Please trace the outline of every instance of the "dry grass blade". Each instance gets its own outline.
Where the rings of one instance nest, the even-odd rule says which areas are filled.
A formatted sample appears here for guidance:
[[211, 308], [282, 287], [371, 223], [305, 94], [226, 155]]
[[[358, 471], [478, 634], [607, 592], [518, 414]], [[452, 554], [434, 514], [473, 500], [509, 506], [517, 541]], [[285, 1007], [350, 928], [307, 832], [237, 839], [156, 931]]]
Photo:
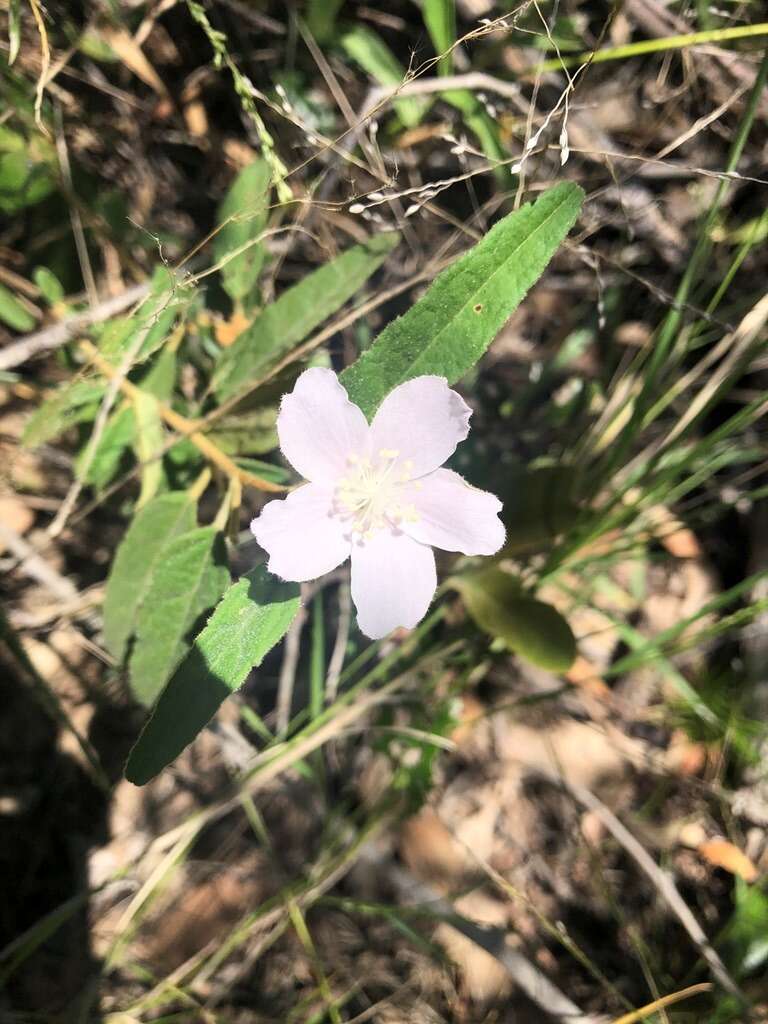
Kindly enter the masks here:
[[721, 986], [744, 1004], [748, 1001], [730, 974], [688, 906], [682, 898], [671, 877], [660, 868], [640, 843], [619, 820], [613, 812], [589, 790], [554, 774], [537, 769], [537, 773], [555, 785], [561, 786], [582, 806], [592, 811], [647, 876], [671, 910], [676, 916]]
[[458, 913], [451, 902], [437, 893], [431, 886], [417, 880], [402, 868], [391, 865], [389, 870], [399, 892], [401, 902], [415, 902], [427, 904], [431, 912], [445, 919], [451, 926], [499, 961], [514, 982], [541, 1011], [564, 1024], [604, 1024], [603, 1019], [582, 1012], [576, 1004], [562, 992], [524, 955], [510, 948], [507, 943], [507, 932], [501, 928], [481, 925]]
[[697, 995], [710, 991], [712, 987], [710, 983], [699, 983], [678, 992], [670, 994], [655, 1000], [648, 1004], [611, 1022], [611, 1024], [633, 1024], [646, 1019], [660, 1010]]
[[21, 365], [34, 356], [59, 348], [79, 335], [89, 326], [106, 321], [142, 301], [149, 292], [152, 283], [148, 281], [128, 288], [122, 293], [103, 301], [81, 313], [77, 313], [59, 323], [35, 333], [27, 335], [21, 339], [6, 346], [0, 352], [0, 370], [10, 370]]

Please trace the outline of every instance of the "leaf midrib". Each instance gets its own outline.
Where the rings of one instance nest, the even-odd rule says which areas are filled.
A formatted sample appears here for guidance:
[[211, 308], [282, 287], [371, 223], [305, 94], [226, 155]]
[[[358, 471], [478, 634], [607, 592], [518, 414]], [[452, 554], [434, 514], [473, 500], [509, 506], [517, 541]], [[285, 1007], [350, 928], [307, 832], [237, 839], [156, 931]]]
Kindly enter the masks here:
[[[190, 598], [186, 606], [182, 626], [168, 653], [172, 656], [181, 642], [184, 630], [184, 624], [189, 625], [188, 621], [191, 607], [200, 590], [206, 567], [216, 539], [216, 535], [214, 535], [210, 542], [205, 556], [200, 566], [196, 581]], [[155, 620], [150, 620], [153, 625]]]
[[[567, 201], [567, 197], [564, 197], [545, 219], [525, 237], [486, 280], [478, 291], [485, 289], [506, 266], [509, 261], [514, 258], [522, 247], [542, 229], [546, 226]], [[476, 291], [471, 298], [467, 300], [443, 327], [432, 339], [421, 353], [409, 363], [410, 367], [429, 354], [433, 348], [444, 334], [475, 300], [477, 293]], [[408, 375], [404, 374], [398, 379], [398, 385], [410, 379]], [[530, 207], [532, 213], [535, 209], [535, 204]]]

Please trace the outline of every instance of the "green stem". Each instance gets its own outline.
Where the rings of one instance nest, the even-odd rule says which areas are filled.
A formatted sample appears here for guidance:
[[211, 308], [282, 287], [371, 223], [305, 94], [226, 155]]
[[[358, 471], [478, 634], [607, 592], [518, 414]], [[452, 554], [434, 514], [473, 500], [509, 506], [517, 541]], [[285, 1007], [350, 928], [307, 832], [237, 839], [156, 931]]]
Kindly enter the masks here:
[[534, 74], [576, 67], [586, 64], [600, 63], [671, 50], [687, 48], [693, 46], [768, 35], [768, 22], [759, 24], [717, 29], [647, 40], [597, 51], [587, 51], [570, 57], [549, 59], [533, 67], [530, 73]]

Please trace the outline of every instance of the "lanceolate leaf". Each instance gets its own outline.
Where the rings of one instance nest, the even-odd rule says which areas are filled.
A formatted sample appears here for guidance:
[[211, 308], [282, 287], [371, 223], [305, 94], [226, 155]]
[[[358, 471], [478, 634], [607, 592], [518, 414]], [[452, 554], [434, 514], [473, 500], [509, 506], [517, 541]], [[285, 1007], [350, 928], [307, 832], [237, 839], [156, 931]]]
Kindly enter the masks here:
[[14, 295], [9, 289], [0, 284], [0, 321], [18, 331], [26, 332], [32, 330], [35, 325], [35, 319], [26, 308]]
[[222, 262], [222, 285], [233, 300], [244, 300], [255, 287], [263, 263], [265, 250], [263, 244], [257, 240], [264, 230], [267, 219], [271, 170], [266, 160], [256, 159], [242, 170], [231, 187], [219, 210], [218, 221], [222, 226], [214, 239], [214, 255], [217, 262]]
[[[363, 25], [356, 25], [342, 35], [339, 42], [349, 57], [357, 63], [376, 81], [381, 85], [395, 88], [405, 83], [408, 77], [406, 71], [386, 44], [377, 33]], [[420, 97], [409, 97], [394, 101], [394, 106], [403, 124], [409, 128], [418, 124], [431, 103], [430, 98]]]
[[200, 618], [214, 606], [230, 581], [225, 548], [221, 535], [213, 526], [194, 529], [177, 537], [166, 547], [136, 619], [136, 636], [129, 667], [131, 689], [138, 700], [148, 706], [154, 702], [173, 671], [189, 648], [192, 638], [189, 634]]
[[103, 396], [106, 386], [101, 380], [81, 379], [62, 385], [52, 397], [43, 402], [26, 424], [23, 435], [23, 444], [33, 447], [44, 443], [57, 436], [76, 423], [87, 421], [95, 417], [99, 402]]
[[236, 394], [300, 342], [352, 297], [370, 276], [383, 262], [399, 240], [397, 233], [386, 233], [374, 237], [366, 243], [352, 247], [324, 266], [312, 272], [299, 283], [282, 294], [275, 303], [267, 307], [221, 356], [212, 382], [219, 400], [224, 400]]
[[162, 450], [164, 438], [162, 422], [159, 412], [158, 399], [153, 395], [140, 390], [135, 393], [133, 401], [136, 428], [134, 445], [136, 456], [141, 466], [141, 489], [137, 507], [142, 508], [157, 492], [161, 484], [163, 472], [162, 461], [158, 456]]
[[[127, 400], [110, 416], [98, 441], [96, 451], [83, 478], [82, 469], [88, 449], [87, 443], [78, 455], [75, 464], [78, 478], [100, 490], [107, 486], [117, 472], [124, 454], [131, 449], [147, 446], [147, 436], [137, 439], [137, 426], [134, 402]], [[166, 348], [159, 356], [140, 382], [141, 391], [160, 400], [167, 400], [173, 388], [176, 369], [176, 352]], [[158, 485], [162, 476], [162, 465], [159, 460], [148, 464], [145, 471], [154, 474]], [[158, 420], [154, 424], [156, 441], [161, 444], [162, 434]], [[146, 428], [146, 417], [142, 422]]]
[[162, 693], [151, 717], [131, 753], [126, 768], [126, 778], [142, 786], [179, 755], [209, 721], [225, 698], [241, 686], [252, 668], [259, 665], [266, 654], [284, 635], [299, 608], [299, 585], [282, 583], [259, 566], [229, 589]]
[[556, 609], [549, 605], [521, 593], [519, 585], [512, 575], [493, 568], [450, 578], [448, 583], [460, 592], [468, 612], [480, 628], [491, 636], [500, 638], [516, 653], [535, 664], [550, 671], [563, 672], [569, 668], [576, 655], [575, 641], [569, 625]]
[[370, 417], [391, 389], [413, 377], [424, 374], [444, 375], [452, 385], [479, 359], [545, 267], [575, 221], [584, 195], [580, 187], [566, 182], [545, 192], [539, 199], [502, 219], [484, 238], [438, 277], [425, 296], [405, 314], [386, 327], [374, 344], [341, 377], [350, 397]]
[[107, 648], [118, 663], [123, 661], [129, 639], [133, 633], [139, 608], [152, 582], [153, 575], [162, 558], [167, 547], [176, 535], [194, 528], [196, 521], [196, 505], [185, 492], [176, 492], [159, 496], [137, 513], [117, 551], [108, 579], [104, 605], [104, 638]]
[[119, 364], [126, 353], [137, 345], [132, 358], [132, 365], [142, 363], [164, 345], [179, 314], [190, 303], [195, 291], [187, 285], [166, 266], [162, 264], [153, 273], [150, 292], [133, 316], [113, 319], [102, 328], [99, 338], [100, 353], [112, 363]]
[[111, 415], [99, 440], [95, 451], [84, 477], [82, 475], [82, 468], [85, 461], [84, 457], [88, 449], [87, 445], [81, 451], [75, 461], [75, 466], [78, 478], [100, 490], [104, 488], [112, 480], [118, 469], [123, 455], [132, 445], [135, 435], [135, 418], [132, 404], [127, 402]]

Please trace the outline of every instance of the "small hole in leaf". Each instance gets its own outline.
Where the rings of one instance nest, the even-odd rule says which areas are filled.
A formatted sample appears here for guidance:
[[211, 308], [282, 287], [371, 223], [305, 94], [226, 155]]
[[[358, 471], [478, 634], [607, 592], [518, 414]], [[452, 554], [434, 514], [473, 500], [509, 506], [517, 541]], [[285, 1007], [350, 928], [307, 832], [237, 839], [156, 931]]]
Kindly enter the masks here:
[[482, 304], [478, 303], [473, 308], [475, 313], [479, 313], [481, 312], [483, 308]]

